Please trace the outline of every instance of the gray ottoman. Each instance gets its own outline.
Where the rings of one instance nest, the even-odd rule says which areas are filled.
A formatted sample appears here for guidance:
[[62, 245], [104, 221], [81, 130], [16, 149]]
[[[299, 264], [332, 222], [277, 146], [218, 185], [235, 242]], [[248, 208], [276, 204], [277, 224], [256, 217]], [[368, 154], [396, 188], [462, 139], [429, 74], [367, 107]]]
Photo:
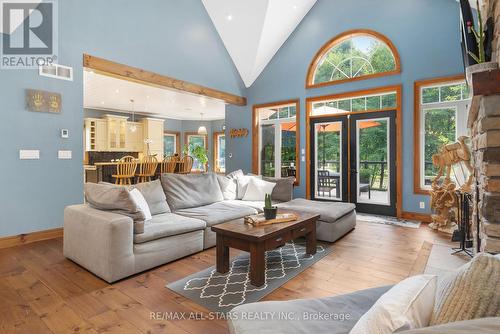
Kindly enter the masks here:
[[320, 217], [317, 223], [317, 239], [322, 241], [333, 242], [340, 238], [355, 228], [356, 222], [356, 218], [355, 205], [351, 203], [315, 201], [299, 198], [290, 201], [278, 204], [278, 208], [288, 209], [320, 214]]

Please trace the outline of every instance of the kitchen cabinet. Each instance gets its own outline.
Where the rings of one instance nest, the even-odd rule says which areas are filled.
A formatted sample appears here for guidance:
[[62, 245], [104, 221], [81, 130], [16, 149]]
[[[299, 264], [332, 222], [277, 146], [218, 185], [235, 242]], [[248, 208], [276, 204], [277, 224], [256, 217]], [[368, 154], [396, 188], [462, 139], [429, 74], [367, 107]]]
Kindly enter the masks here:
[[84, 123], [85, 145], [85, 151], [107, 151], [107, 124], [106, 120], [94, 118], [87, 118]]
[[[141, 120], [143, 127], [143, 132], [144, 144], [143, 152], [146, 156], [148, 154], [155, 155], [159, 161], [163, 160], [163, 154], [164, 150], [163, 146], [164, 144], [163, 140], [164, 130], [164, 120], [160, 119], [150, 118], [145, 118]], [[149, 146], [149, 153], [148, 150], [148, 144]]]
[[143, 125], [138, 122], [128, 122], [127, 126], [126, 147], [126, 151], [131, 152], [142, 152], [144, 144], [143, 133]]
[[127, 121], [128, 117], [107, 115], [106, 114], [105, 118], [107, 122], [107, 127], [108, 149], [110, 151], [126, 151], [127, 147], [127, 136], [128, 130]]

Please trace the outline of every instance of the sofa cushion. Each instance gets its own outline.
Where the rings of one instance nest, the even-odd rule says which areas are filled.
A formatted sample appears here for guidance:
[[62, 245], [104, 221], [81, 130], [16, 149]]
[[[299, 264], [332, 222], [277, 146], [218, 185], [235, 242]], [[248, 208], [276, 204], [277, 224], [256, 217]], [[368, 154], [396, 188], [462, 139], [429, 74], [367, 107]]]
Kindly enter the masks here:
[[257, 214], [256, 210], [250, 207], [231, 203], [227, 201], [219, 202], [208, 205], [178, 210], [174, 213], [184, 216], [203, 220], [210, 226], [231, 220], [241, 218], [248, 215]]
[[118, 186], [111, 184], [107, 184], [85, 183], [84, 188], [85, 199], [88, 204], [97, 209], [104, 210], [108, 210], [112, 212], [128, 216], [132, 218], [134, 222], [134, 233], [144, 233], [144, 224], [145, 216], [136, 203], [130, 194], [129, 190], [125, 187]]
[[224, 200], [236, 200], [237, 198], [237, 182], [236, 178], [222, 175], [217, 175], [218, 182], [221, 189], [222, 195], [223, 193]]
[[431, 321], [431, 325], [443, 324], [450, 322], [474, 319], [485, 317], [500, 317], [500, 255], [495, 256], [485, 253], [478, 253], [469, 263], [465, 264], [455, 272], [445, 275], [440, 281], [437, 290], [435, 303]]
[[187, 208], [202, 206], [221, 201], [224, 199], [215, 173], [192, 174], [178, 174], [166, 173], [161, 175], [161, 182], [170, 208], [174, 211]]
[[186, 233], [198, 230], [202, 230], [206, 227], [206, 223], [201, 220], [178, 215], [173, 213], [166, 213], [162, 214], [156, 215], [153, 218], [145, 223], [144, 232], [145, 233], [134, 235], [134, 243], [143, 243], [162, 238]]
[[330, 223], [335, 223], [338, 219], [351, 212], [355, 209], [355, 205], [351, 203], [337, 202], [325, 202], [315, 201], [299, 198], [290, 201], [278, 204], [279, 209], [280, 208], [292, 209], [308, 212], [316, 213], [320, 214], [319, 220]]
[[436, 291], [437, 276], [431, 275], [417, 275], [405, 279], [393, 287], [378, 299], [374, 305], [362, 316], [352, 329], [350, 334], [369, 334], [392, 333], [405, 330], [425, 327], [429, 325]]
[[[285, 301], [269, 301], [245, 304], [234, 308], [230, 313], [235, 316], [230, 318], [229, 324], [230, 332], [234, 334], [250, 334], [257, 333], [262, 334], [317, 333], [347, 334], [362, 315], [375, 303], [378, 298], [391, 287], [387, 286], [358, 291], [350, 294], [316, 299], [304, 299]], [[293, 320], [288, 320], [282, 316], [293, 317]], [[265, 317], [256, 318], [260, 315], [268, 315]]]
[[276, 183], [276, 185], [273, 190], [271, 196], [272, 200], [278, 201], [285, 202], [289, 201], [293, 199], [293, 190], [295, 179], [294, 177], [275, 178], [267, 177], [263, 177], [263, 180]]
[[235, 179], [239, 176], [243, 176], [244, 174], [244, 173], [241, 169], [237, 169], [239, 170], [236, 170], [226, 175], [229, 178]]
[[152, 219], [152, 215], [148, 204], [142, 193], [137, 189], [133, 189], [129, 191], [132, 198], [133, 198], [140, 210], [144, 213], [145, 218], [145, 222]]
[[400, 334], [470, 334], [474, 333], [489, 334], [495, 334], [500, 333], [500, 317], [491, 317], [487, 318], [483, 318], [463, 321], [459, 321], [445, 324], [416, 329], [400, 332]]
[[166, 197], [161, 184], [160, 180], [155, 180], [150, 182], [140, 183], [132, 186], [131, 189], [136, 188], [142, 193], [148, 205], [152, 215], [155, 215], [169, 212], [171, 211], [166, 200]]

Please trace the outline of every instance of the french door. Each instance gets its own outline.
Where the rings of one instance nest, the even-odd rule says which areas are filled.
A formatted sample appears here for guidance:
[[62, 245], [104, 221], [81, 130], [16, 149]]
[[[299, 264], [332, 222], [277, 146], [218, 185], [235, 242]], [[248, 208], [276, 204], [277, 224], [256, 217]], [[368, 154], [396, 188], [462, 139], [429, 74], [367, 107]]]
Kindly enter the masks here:
[[311, 197], [316, 200], [331, 201], [341, 201], [355, 203], [358, 211], [369, 213], [396, 216], [396, 134], [395, 111], [385, 111], [354, 114], [332, 117], [321, 117], [311, 119], [310, 140], [311, 146]]

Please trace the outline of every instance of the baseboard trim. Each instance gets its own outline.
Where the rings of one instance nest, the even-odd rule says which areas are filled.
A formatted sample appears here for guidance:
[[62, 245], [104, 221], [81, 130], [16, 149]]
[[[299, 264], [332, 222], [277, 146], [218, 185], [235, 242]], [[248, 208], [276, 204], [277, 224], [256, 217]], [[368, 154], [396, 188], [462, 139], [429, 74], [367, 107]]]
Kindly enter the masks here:
[[46, 230], [33, 232], [29, 233], [25, 233], [13, 236], [4, 237], [0, 238], [0, 249], [12, 247], [31, 243], [39, 241], [52, 239], [64, 236], [63, 235], [63, 228], [57, 228], [53, 229]]
[[415, 220], [427, 223], [429, 223], [433, 220], [431, 220], [431, 216], [430, 214], [426, 214], [413, 212], [402, 212], [401, 218], [411, 220]]

